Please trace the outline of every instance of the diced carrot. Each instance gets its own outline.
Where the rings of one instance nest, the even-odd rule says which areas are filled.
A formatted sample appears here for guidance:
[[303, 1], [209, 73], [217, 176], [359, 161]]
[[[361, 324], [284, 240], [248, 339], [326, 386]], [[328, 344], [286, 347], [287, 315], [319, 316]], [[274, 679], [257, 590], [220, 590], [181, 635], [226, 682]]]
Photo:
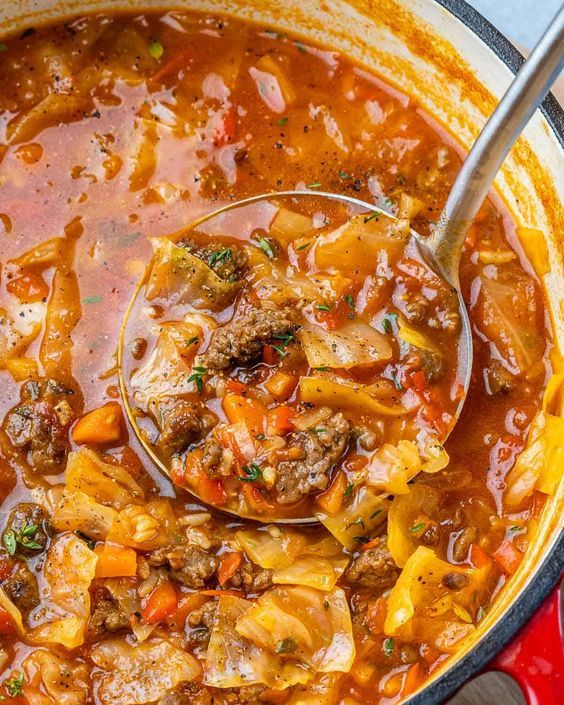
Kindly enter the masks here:
[[265, 345], [263, 349], [263, 362], [268, 365], [277, 365], [280, 360], [280, 356], [276, 350], [272, 345]]
[[106, 542], [96, 546], [94, 550], [98, 557], [95, 574], [97, 578], [128, 577], [136, 576], [137, 566], [137, 555], [135, 549], [115, 544]]
[[416, 690], [423, 681], [425, 677], [425, 673], [424, 670], [419, 662], [416, 662], [411, 665], [407, 671], [402, 690], [402, 695], [404, 696], [410, 694]]
[[8, 611], [0, 607], [0, 635], [8, 635], [12, 634], [16, 632], [16, 625], [12, 617]]
[[347, 477], [343, 471], [339, 470], [335, 476], [331, 484], [328, 489], [316, 497], [316, 501], [323, 510], [328, 514], [332, 515], [337, 513], [342, 507], [344, 501], [344, 497], [348, 484]]
[[207, 597], [201, 593], [195, 592], [180, 597], [176, 611], [170, 616], [165, 619], [166, 625], [173, 631], [179, 631], [183, 630], [187, 619], [191, 612], [201, 607], [207, 601]]
[[186, 484], [201, 497], [204, 502], [214, 506], [224, 506], [227, 502], [227, 495], [222, 480], [209, 478], [204, 469], [202, 463], [202, 450], [199, 448], [187, 454], [185, 460], [185, 469], [183, 474], [178, 472], [171, 475], [174, 483], [180, 485]]
[[442, 656], [442, 652], [437, 649], [434, 645], [427, 643], [423, 643], [420, 648], [420, 652], [425, 662], [432, 665]]
[[284, 401], [291, 396], [297, 384], [298, 380], [296, 376], [278, 370], [264, 385], [268, 392], [274, 396], [278, 401]]
[[387, 599], [380, 597], [375, 600], [368, 603], [365, 619], [365, 622], [368, 628], [373, 635], [383, 634], [387, 611]]
[[252, 436], [263, 433], [265, 429], [266, 409], [263, 404], [257, 400], [249, 398], [237, 394], [227, 393], [223, 400], [223, 409], [230, 423], [235, 424], [241, 421], [245, 422]]
[[318, 309], [315, 313], [316, 320], [326, 328], [326, 330], [331, 331], [336, 330], [341, 325], [343, 316], [339, 312], [335, 310], [327, 311], [319, 311]]
[[547, 495], [537, 490], [533, 490], [533, 500], [532, 504], [531, 513], [532, 518], [538, 519], [545, 505], [547, 499]]
[[291, 419], [295, 416], [295, 411], [290, 405], [281, 405], [272, 409], [267, 412], [267, 435], [270, 436], [275, 435], [282, 436], [295, 429]]
[[16, 381], [20, 382], [29, 379], [38, 375], [38, 369], [37, 362], [31, 358], [11, 358], [6, 361], [6, 367], [8, 371]]
[[243, 496], [247, 504], [252, 511], [257, 514], [263, 514], [273, 510], [274, 507], [264, 498], [259, 489], [250, 483], [242, 483], [245, 485], [242, 489]]
[[380, 537], [375, 537], [375, 538], [365, 543], [360, 545], [359, 550], [362, 552], [369, 550], [375, 547], [379, 544], [380, 540]]
[[495, 560], [505, 572], [511, 575], [516, 572], [523, 558], [523, 554], [513, 545], [512, 541], [505, 539], [493, 554]]
[[419, 369], [414, 371], [409, 374], [412, 384], [413, 388], [420, 394], [422, 394], [428, 389], [428, 385], [423, 370]]
[[242, 394], [247, 390], [247, 385], [244, 383], [234, 379], [229, 379], [226, 386], [228, 391], [237, 394]]
[[235, 109], [233, 108], [224, 113], [222, 125], [221, 129], [217, 131], [216, 142], [218, 144], [225, 144], [234, 139], [236, 131], [236, 125], [237, 117]]
[[221, 556], [220, 561], [220, 565], [217, 574], [219, 585], [223, 586], [236, 572], [240, 566], [242, 561], [242, 556], [241, 552], [237, 551], [236, 552], [226, 553]]
[[49, 294], [49, 288], [42, 276], [38, 273], [27, 273], [13, 279], [6, 284], [6, 288], [9, 293], [17, 297], [21, 302], [30, 303], [41, 301], [47, 298]]
[[79, 419], [72, 429], [72, 436], [74, 441], [79, 444], [83, 444], [87, 443], [96, 444], [116, 443], [121, 439], [123, 431], [124, 424], [122, 411], [120, 405], [116, 402], [110, 402], [105, 405], [91, 411]]
[[164, 620], [172, 615], [176, 610], [178, 606], [178, 597], [175, 589], [168, 580], [159, 584], [151, 593], [142, 609], [142, 621], [146, 624], [153, 624]]
[[239, 422], [240, 423], [217, 427], [215, 428], [214, 435], [219, 444], [223, 447], [231, 450], [237, 463], [243, 465], [249, 462], [255, 457], [256, 453], [255, 442], [250, 431], [245, 423]]
[[492, 561], [490, 556], [477, 544], [473, 543], [470, 548], [470, 560], [474, 568], [478, 569], [490, 565]]

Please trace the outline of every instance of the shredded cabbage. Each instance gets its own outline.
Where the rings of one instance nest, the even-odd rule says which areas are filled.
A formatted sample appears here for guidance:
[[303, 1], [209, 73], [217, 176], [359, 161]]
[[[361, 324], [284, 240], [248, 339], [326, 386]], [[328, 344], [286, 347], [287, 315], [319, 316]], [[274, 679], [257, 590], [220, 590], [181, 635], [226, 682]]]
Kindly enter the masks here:
[[205, 685], [221, 688], [231, 688], [262, 683], [270, 687], [282, 690], [296, 684], [305, 684], [312, 676], [311, 672], [301, 665], [286, 660], [244, 637], [236, 628], [236, 623], [252, 608], [253, 602], [233, 596], [226, 595], [219, 598], [217, 621], [212, 631], [206, 657], [203, 681]]
[[306, 355], [309, 365], [313, 368], [328, 366], [329, 367], [346, 369], [388, 361], [392, 355], [392, 349], [386, 337], [366, 323], [352, 321], [335, 331], [326, 331], [320, 326], [308, 322], [304, 323], [297, 334]]
[[336, 673], [326, 673], [317, 676], [316, 678], [305, 686], [296, 686], [287, 705], [336, 705], [339, 701], [340, 693], [339, 693], [342, 676]]
[[257, 530], [253, 529], [238, 531], [235, 536], [239, 545], [245, 552], [251, 561], [265, 569], [280, 570], [289, 567], [299, 555], [303, 554], [306, 543], [305, 537], [293, 529], [285, 528], [284, 532], [278, 537], [273, 536], [266, 530]]
[[64, 534], [55, 538], [49, 547], [43, 570], [44, 581], [41, 592], [41, 605], [30, 615], [29, 622], [32, 629], [31, 635], [35, 643], [49, 643], [60, 644], [69, 650], [82, 645], [84, 641], [84, 634], [90, 614], [90, 585], [95, 576], [97, 555], [87, 547], [86, 543], [73, 534]]
[[313, 377], [301, 377], [299, 384], [300, 398], [304, 402], [320, 405], [326, 405], [332, 408], [350, 409], [359, 411], [374, 416], [399, 417], [413, 412], [399, 405], [388, 405], [370, 395], [366, 389], [360, 385], [345, 383], [341, 383], [322, 377], [315, 376]]
[[317, 672], [349, 672], [355, 656], [355, 646], [349, 609], [344, 590], [337, 588], [327, 594], [307, 587], [289, 587], [269, 589], [247, 610], [236, 621], [236, 632], [271, 653], [283, 653], [304, 663]]
[[91, 650], [90, 654], [93, 662], [104, 671], [97, 675], [97, 695], [102, 705], [140, 705], [157, 701], [181, 683], [192, 681], [200, 675], [201, 668], [197, 660], [190, 654], [164, 639], [153, 638], [140, 644], [130, 644], [123, 638], [118, 637], [105, 640], [96, 644]]
[[351, 501], [335, 514], [329, 515], [317, 511], [316, 516], [339, 542], [348, 549], [358, 547], [359, 543], [374, 532], [375, 528], [385, 520], [390, 502], [384, 497], [376, 495], [372, 490], [366, 487], [361, 487], [354, 495]]
[[65, 658], [53, 652], [42, 649], [36, 649], [30, 653], [22, 664], [25, 677], [25, 698], [29, 705], [85, 705], [89, 690], [87, 664]]
[[410, 484], [408, 493], [394, 498], [391, 504], [388, 514], [388, 547], [397, 567], [404, 567], [411, 554], [415, 552], [419, 544], [414, 533], [410, 529], [414, 520], [423, 515], [433, 517], [437, 515], [439, 501], [437, 492], [425, 484], [419, 483]]
[[334, 588], [337, 581], [344, 572], [349, 562], [349, 558], [324, 558], [317, 556], [306, 556], [296, 560], [289, 567], [273, 571], [272, 580], [274, 584], [280, 584], [301, 585], [323, 591], [330, 591]]
[[137, 590], [138, 585], [136, 579], [126, 578], [109, 578], [104, 581], [104, 586], [116, 601], [120, 609], [126, 617], [130, 618], [131, 627], [139, 643], [143, 642], [150, 636], [157, 626], [156, 624], [146, 624], [139, 620], [137, 616], [141, 613], [142, 605]]
[[166, 298], [168, 306], [187, 302], [196, 308], [219, 308], [229, 303], [242, 285], [238, 282], [229, 282], [222, 279], [204, 262], [170, 240], [163, 238], [155, 238], [151, 241], [155, 252], [145, 291], [145, 297], [150, 301], [159, 298]]
[[404, 317], [400, 316], [398, 320], [398, 335], [404, 342], [417, 348], [423, 350], [438, 353], [438, 349], [430, 339], [410, 324]]
[[53, 527], [59, 531], [80, 531], [90, 538], [97, 540], [105, 540], [117, 516], [117, 512], [113, 508], [105, 506], [95, 501], [85, 492], [71, 492], [65, 491], [61, 499], [55, 507], [50, 521]]

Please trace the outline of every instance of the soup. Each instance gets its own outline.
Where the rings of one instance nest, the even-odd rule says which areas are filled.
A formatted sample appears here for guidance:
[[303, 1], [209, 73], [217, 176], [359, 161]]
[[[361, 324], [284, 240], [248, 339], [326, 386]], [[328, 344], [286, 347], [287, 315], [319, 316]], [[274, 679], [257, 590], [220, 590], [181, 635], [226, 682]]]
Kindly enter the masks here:
[[[557, 451], [562, 433], [560, 375], [549, 376], [551, 343], [543, 294], [515, 238], [515, 225], [500, 203], [485, 203], [466, 241], [460, 277], [473, 324], [475, 357], [471, 386], [461, 419], [446, 441], [461, 395], [456, 365], [459, 325], [456, 296], [432, 275], [409, 242], [409, 226], [424, 235], [431, 232], [460, 163], [460, 149], [411, 99], [334, 51], [230, 18], [172, 13], [88, 17], [26, 31], [0, 43], [4, 79], [0, 87], [0, 223], [1, 231], [0, 358], [2, 545], [0, 556], [1, 696], [13, 704], [315, 705], [397, 702], [423, 684], [475, 630], [526, 552], [545, 501], [558, 480]], [[297, 188], [311, 192], [307, 201], [277, 198], [196, 222], [206, 212], [258, 193]], [[394, 222], [342, 204], [320, 204], [318, 190], [354, 195], [398, 216]], [[314, 516], [321, 522], [310, 526], [275, 522]]]

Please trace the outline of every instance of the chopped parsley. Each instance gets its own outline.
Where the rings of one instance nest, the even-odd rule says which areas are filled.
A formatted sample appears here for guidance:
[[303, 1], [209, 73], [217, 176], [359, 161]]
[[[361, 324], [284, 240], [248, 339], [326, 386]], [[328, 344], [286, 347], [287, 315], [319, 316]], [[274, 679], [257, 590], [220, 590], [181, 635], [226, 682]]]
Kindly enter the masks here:
[[294, 339], [294, 335], [288, 332], [283, 335], [276, 335], [273, 337], [277, 340], [282, 341], [277, 345], [271, 345], [278, 353], [281, 358], [284, 358], [287, 354], [284, 348], [290, 344]]
[[349, 294], [345, 296], [345, 300], [346, 302], [352, 310], [355, 310], [355, 302], [353, 296], [350, 294]]
[[232, 259], [233, 253], [230, 248], [224, 248], [212, 254], [209, 258], [208, 262], [209, 266], [213, 268], [215, 264], [223, 262]]
[[274, 252], [272, 247], [270, 243], [267, 239], [263, 237], [264, 238], [259, 238], [257, 242], [259, 246], [271, 260], [274, 258]]
[[16, 553], [18, 544], [23, 547], [34, 550], [41, 550], [43, 546], [34, 540], [36, 533], [39, 528], [37, 524], [31, 524], [23, 527], [19, 530], [17, 532], [12, 529], [10, 529], [3, 534], [3, 542], [4, 546], [10, 555], [14, 555]]
[[376, 509], [370, 516], [369, 519], [373, 519], [383, 512], [381, 511], [384, 511], [380, 509]]
[[188, 377], [188, 382], [195, 382], [198, 392], [201, 393], [203, 389], [203, 378], [207, 373], [207, 369], [204, 367], [193, 367], [193, 373]]
[[397, 314], [391, 313], [385, 316], [382, 321], [382, 325], [384, 332], [388, 334], [392, 334], [393, 330], [392, 321], [397, 321]]
[[338, 175], [341, 179], [345, 180], [349, 180], [353, 178], [352, 177], [349, 173], [340, 170], [339, 172], [338, 170]]
[[322, 427], [318, 427], [313, 429], [313, 432], [317, 434], [326, 432], [327, 430], [326, 428]]
[[353, 483], [349, 483], [345, 489], [343, 493], [343, 496], [345, 500], [347, 500], [351, 497], [354, 487]]
[[393, 638], [388, 638], [384, 641], [383, 645], [383, 649], [384, 653], [388, 658], [391, 657], [395, 647], [395, 642]]
[[295, 248], [297, 251], [301, 251], [309, 247], [311, 244], [310, 242], [306, 242], [306, 243]]
[[518, 525], [514, 525], [510, 527], [509, 526], [508, 532], [511, 537], [512, 537], [524, 531], [523, 527]]
[[296, 651], [298, 645], [296, 639], [292, 636], [283, 639], [278, 642], [276, 649], [276, 654], [285, 654], [292, 653]]
[[364, 519], [363, 521], [362, 517], [358, 517], [356, 520], [348, 524], [345, 528], [348, 529], [354, 526], [359, 526], [363, 529], [365, 528]]
[[85, 304], [91, 304], [100, 303], [103, 299], [102, 295], [94, 295], [83, 298], [82, 301]]
[[318, 371], [324, 372], [329, 370], [329, 367], [325, 366], [320, 366], [322, 367], [314, 367], [313, 370]]
[[306, 48], [301, 42], [297, 41], [294, 41], [295, 45], [297, 48], [301, 53], [305, 53], [306, 52]]
[[82, 531], [78, 530], [74, 532], [77, 537], [86, 543], [90, 550], [94, 550], [96, 543], [95, 541], [91, 539], [85, 534]]
[[18, 697], [23, 695], [24, 673], [19, 673], [4, 681], [4, 685], [8, 693], [12, 697]]
[[324, 311], [329, 312], [332, 310], [332, 306], [325, 304], [316, 304], [316, 309], [319, 311]]
[[164, 48], [160, 40], [152, 40], [149, 46], [149, 52], [151, 57], [156, 60], [160, 59], [164, 53]]
[[320, 183], [322, 182], [313, 182], [315, 183], [308, 184], [305, 188], [312, 189], [320, 188], [322, 184]]
[[423, 529], [427, 525], [423, 522], [410, 527], [409, 526], [409, 531], [413, 533], [417, 533]]
[[284, 116], [277, 121], [277, 125], [280, 127], [283, 127], [288, 121], [288, 117]]
[[239, 479], [244, 482], [256, 482], [262, 480], [262, 471], [260, 467], [255, 463], [251, 463], [247, 466], [242, 466], [242, 469], [245, 473], [246, 477], [240, 477]]
[[256, 434], [255, 437], [256, 440], [263, 441], [266, 439], [266, 435], [262, 433], [258, 434]]
[[372, 220], [378, 220], [380, 215], [378, 212], [374, 212], [368, 216], [365, 216], [364, 221], [365, 224], [371, 221]]
[[188, 347], [189, 346], [197, 342], [198, 342], [198, 336], [194, 336], [190, 338], [189, 338], [187, 342]]

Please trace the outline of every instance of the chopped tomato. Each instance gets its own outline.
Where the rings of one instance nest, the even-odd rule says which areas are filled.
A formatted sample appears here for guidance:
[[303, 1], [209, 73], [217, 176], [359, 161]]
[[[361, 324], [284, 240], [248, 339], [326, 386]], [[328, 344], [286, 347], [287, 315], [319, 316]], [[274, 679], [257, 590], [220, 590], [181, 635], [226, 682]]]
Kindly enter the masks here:
[[276, 350], [272, 345], [265, 345], [263, 349], [263, 362], [268, 365], [277, 365], [280, 360], [280, 356]]
[[12, 617], [7, 610], [0, 607], [0, 635], [6, 635], [13, 634], [16, 630], [16, 625]]
[[229, 379], [226, 386], [228, 391], [239, 395], [245, 392], [247, 388], [246, 384], [234, 379]]
[[117, 443], [121, 438], [124, 424], [122, 411], [120, 405], [116, 402], [110, 402], [105, 405], [91, 411], [79, 419], [72, 429], [72, 436], [74, 441], [79, 444], [98, 444]]
[[202, 463], [202, 449], [196, 449], [186, 455], [185, 462], [185, 470], [183, 474], [171, 473], [172, 477], [174, 483], [181, 485], [185, 483], [199, 495], [205, 503], [215, 506], [224, 506], [227, 502], [227, 494], [224, 486], [221, 480], [209, 478], [204, 469]]
[[493, 554], [495, 560], [505, 572], [511, 575], [516, 572], [523, 558], [523, 554], [515, 547], [512, 541], [505, 539]]
[[492, 561], [491, 557], [477, 544], [473, 543], [470, 548], [470, 560], [474, 568], [478, 569], [490, 565]]
[[98, 557], [95, 574], [97, 578], [128, 577], [132, 577], [136, 575], [137, 567], [137, 556], [136, 551], [132, 548], [106, 542], [96, 546], [94, 550]]
[[291, 419], [295, 416], [295, 411], [290, 405], [281, 405], [272, 409], [267, 412], [267, 436], [275, 435], [282, 436], [295, 429]]
[[222, 586], [234, 575], [240, 566], [242, 561], [242, 553], [238, 551], [236, 552], [226, 553], [221, 556], [220, 561], [220, 565], [217, 574], [219, 584]]
[[341, 469], [335, 476], [329, 488], [315, 498], [320, 507], [328, 514], [332, 515], [338, 512], [342, 507], [348, 483], [345, 473]]
[[177, 609], [170, 616], [165, 619], [166, 625], [173, 631], [179, 631], [183, 630], [187, 619], [191, 612], [201, 607], [207, 601], [207, 597], [201, 593], [196, 592], [185, 595], [181, 595], [179, 599]]
[[164, 620], [172, 615], [176, 610], [178, 606], [178, 599], [176, 591], [168, 580], [159, 584], [150, 595], [142, 609], [142, 621], [146, 624], [153, 624]]
[[243, 495], [250, 509], [257, 514], [262, 514], [273, 510], [273, 506], [265, 499], [258, 488], [249, 483], [242, 483], [245, 485], [242, 489]]
[[409, 375], [412, 383], [412, 386], [418, 394], [422, 394], [428, 389], [428, 385], [423, 370], [419, 369], [419, 370], [412, 371]]

